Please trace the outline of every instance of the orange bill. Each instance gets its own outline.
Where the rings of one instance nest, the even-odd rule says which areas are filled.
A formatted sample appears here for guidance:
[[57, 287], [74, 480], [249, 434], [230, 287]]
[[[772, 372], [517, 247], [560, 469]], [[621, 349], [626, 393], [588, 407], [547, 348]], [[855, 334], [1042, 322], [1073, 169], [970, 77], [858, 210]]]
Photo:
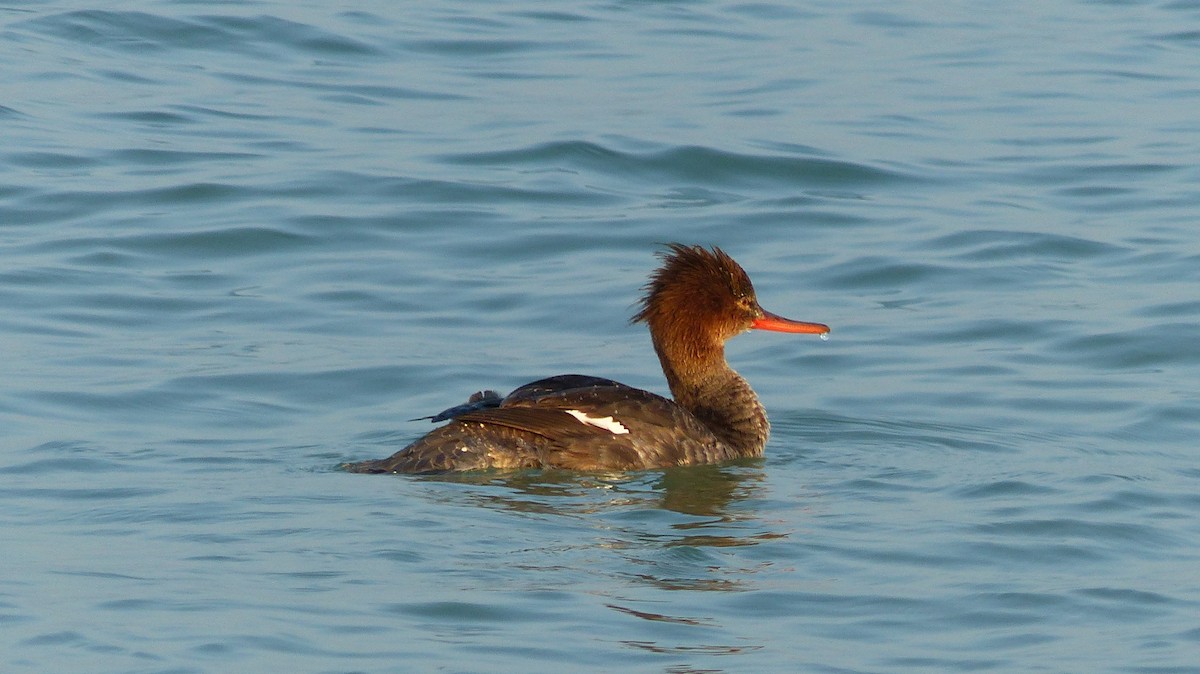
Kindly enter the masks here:
[[791, 333], [818, 334], [825, 334], [830, 332], [830, 327], [824, 324], [796, 321], [779, 316], [763, 310], [763, 315], [752, 323], [750, 327], [753, 329]]

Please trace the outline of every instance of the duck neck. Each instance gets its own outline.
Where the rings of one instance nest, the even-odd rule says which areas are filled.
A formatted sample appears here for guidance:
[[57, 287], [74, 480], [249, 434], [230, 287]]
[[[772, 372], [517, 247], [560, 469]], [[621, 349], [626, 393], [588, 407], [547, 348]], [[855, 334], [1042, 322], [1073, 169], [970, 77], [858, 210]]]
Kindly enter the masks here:
[[655, 347], [674, 400], [699, 420], [731, 450], [734, 456], [761, 456], [769, 434], [769, 424], [763, 407], [748, 382], [733, 370], [725, 360], [723, 344], [695, 353], [681, 353], [655, 341]]

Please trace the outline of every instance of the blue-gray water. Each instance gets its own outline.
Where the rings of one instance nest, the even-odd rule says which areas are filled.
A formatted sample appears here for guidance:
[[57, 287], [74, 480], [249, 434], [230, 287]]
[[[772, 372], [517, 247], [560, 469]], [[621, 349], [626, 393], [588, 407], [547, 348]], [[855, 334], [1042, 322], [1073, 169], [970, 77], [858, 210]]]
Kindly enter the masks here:
[[[7, 672], [1081, 672], [1200, 673], [1200, 3], [1164, 2], [454, 2], [414, 3], [127, 2], [119, 10], [61, 2], [11, 3], [0, 10], [0, 531], [0, 670]], [[738, 465], [622, 475], [529, 474], [441, 479], [343, 474], [338, 462], [388, 455], [429, 427], [408, 420], [459, 402], [480, 387], [507, 389], [543, 375], [582, 371], [661, 391], [665, 388], [643, 327], [625, 323], [659, 241], [721, 245], [748, 269], [768, 310], [833, 325], [832, 339], [752, 333], [730, 343], [729, 358], [760, 392], [775, 425], [765, 459]]]

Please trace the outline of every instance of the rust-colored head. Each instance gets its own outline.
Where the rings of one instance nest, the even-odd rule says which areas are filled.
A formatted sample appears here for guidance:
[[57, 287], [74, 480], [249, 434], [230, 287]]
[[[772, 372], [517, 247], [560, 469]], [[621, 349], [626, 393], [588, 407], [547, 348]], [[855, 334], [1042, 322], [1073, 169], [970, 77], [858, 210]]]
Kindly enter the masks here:
[[632, 317], [632, 322], [646, 322], [655, 338], [656, 347], [675, 346], [692, 353], [721, 346], [726, 340], [749, 329], [757, 329], [798, 333], [823, 334], [830, 331], [824, 324], [793, 321], [764, 311], [758, 303], [753, 286], [746, 272], [729, 256], [717, 247], [711, 249], [672, 243], [660, 254], [663, 264], [650, 276], [639, 311]]

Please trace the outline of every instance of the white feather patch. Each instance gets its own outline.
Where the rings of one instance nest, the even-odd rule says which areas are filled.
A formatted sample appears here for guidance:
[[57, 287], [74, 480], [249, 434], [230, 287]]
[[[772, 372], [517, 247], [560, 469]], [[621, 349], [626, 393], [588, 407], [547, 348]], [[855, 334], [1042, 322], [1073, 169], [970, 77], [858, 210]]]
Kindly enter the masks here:
[[590, 425], [606, 430], [616, 435], [628, 434], [629, 430], [622, 424], [610, 416], [602, 417], [592, 417], [583, 412], [576, 410], [564, 410], [569, 414], [573, 416], [581, 422]]

